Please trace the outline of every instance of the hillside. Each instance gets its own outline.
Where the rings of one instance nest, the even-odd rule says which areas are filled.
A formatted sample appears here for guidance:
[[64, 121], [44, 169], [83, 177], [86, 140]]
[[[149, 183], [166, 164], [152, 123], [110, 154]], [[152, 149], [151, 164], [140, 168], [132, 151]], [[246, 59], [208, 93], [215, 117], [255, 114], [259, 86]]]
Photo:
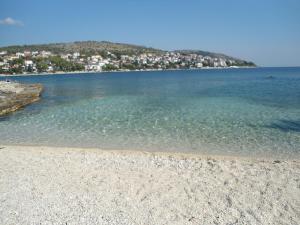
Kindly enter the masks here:
[[232, 67], [255, 67], [254, 63], [242, 59], [238, 59], [224, 54], [197, 50], [182, 50], [168, 51], [136, 45], [119, 43], [115, 43], [104, 41], [80, 41], [82, 42], [59, 43], [30, 45], [9, 46], [0, 48], [0, 74], [16, 74], [49, 72], [54, 73], [58, 71], [64, 72], [83, 71], [92, 71], [96, 72], [103, 71], [118, 71], [141, 70], [187, 69], [215, 67], [219, 68]]
[[208, 56], [214, 58], [220, 58], [236, 60], [242, 60], [231, 56], [229, 56], [221, 53], [207, 52], [209, 51], [195, 50], [176, 50], [174, 51], [182, 54], [195, 54], [204, 56]]
[[[0, 48], [0, 51], [7, 51], [8, 53], [12, 53], [28, 51], [50, 51], [55, 54], [80, 52], [82, 54], [87, 54], [89, 55], [101, 53], [108, 51], [112, 53], [118, 54], [137, 55], [144, 53], [162, 54], [168, 51], [158, 49], [142, 46], [130, 44], [119, 43], [115, 43], [107, 41], [75, 41], [77, 42], [61, 43], [40, 44], [32, 45], [19, 45], [3, 47]], [[214, 58], [222, 58], [226, 60], [235, 60], [240, 62], [244, 62], [251, 63], [244, 60], [240, 59], [220, 53], [215, 53], [206, 51], [196, 50], [176, 50], [173, 52], [177, 52], [181, 54], [195, 54], [204, 56], [208, 56]]]
[[7, 51], [8, 53], [12, 53], [28, 51], [50, 51], [55, 54], [64, 53], [70, 53], [79, 52], [82, 54], [93, 54], [100, 53], [104, 51], [108, 51], [114, 53], [133, 55], [133, 54], [152, 53], [159, 54], [164, 52], [164, 51], [157, 49], [136, 45], [120, 43], [116, 43], [105, 41], [76, 41], [78, 42], [62, 43], [41, 44], [33, 45], [19, 45], [3, 47], [0, 48], [0, 51]]

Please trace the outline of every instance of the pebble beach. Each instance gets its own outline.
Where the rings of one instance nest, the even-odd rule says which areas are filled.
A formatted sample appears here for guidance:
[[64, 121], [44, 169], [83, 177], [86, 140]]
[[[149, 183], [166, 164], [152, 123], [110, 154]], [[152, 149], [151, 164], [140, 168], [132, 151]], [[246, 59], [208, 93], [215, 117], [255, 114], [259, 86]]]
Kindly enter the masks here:
[[290, 224], [300, 224], [300, 162], [296, 160], [283, 161], [279, 160], [210, 156], [174, 153], [120, 151], [105, 151], [97, 149], [40, 147], [26, 146], [0, 146], [0, 224], [132, 224]]

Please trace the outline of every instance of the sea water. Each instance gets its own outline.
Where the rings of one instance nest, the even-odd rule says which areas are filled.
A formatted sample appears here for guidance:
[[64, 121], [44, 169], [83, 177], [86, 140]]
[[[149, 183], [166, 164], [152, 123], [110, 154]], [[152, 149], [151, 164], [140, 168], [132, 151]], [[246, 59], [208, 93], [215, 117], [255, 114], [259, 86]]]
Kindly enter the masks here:
[[11, 79], [26, 83], [42, 83], [45, 88], [41, 100], [19, 111], [9, 115], [0, 117], [0, 144], [93, 147], [104, 149], [123, 149], [134, 150], [195, 152], [203, 154], [209, 154], [262, 157], [299, 158], [300, 154], [300, 68], [251, 68], [246, 69], [214, 69], [144, 72], [123, 72], [55, 75], [11, 77]]

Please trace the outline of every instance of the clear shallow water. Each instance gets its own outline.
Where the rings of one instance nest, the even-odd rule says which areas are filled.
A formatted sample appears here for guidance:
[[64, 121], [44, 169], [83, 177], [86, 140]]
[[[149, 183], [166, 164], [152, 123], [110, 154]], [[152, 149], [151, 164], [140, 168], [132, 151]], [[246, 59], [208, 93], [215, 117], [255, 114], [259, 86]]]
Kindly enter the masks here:
[[[5, 144], [45, 145], [56, 146], [97, 147], [105, 149], [138, 149], [152, 151], [177, 151], [198, 152], [208, 154], [279, 157], [284, 158], [300, 157], [300, 68], [258, 68], [252, 69], [205, 70], [181, 71], [145, 72], [111, 73], [14, 77], [13, 79], [23, 82], [32, 83], [38, 82], [44, 84], [45, 90], [41, 101], [13, 114], [0, 118], [0, 143]], [[273, 76], [274, 80], [267, 77]]]

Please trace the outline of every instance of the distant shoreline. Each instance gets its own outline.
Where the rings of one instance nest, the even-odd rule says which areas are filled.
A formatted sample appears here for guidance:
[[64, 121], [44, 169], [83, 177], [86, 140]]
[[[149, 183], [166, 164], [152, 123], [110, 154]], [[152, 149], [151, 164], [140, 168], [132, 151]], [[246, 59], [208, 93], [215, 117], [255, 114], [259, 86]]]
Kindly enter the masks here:
[[59, 71], [52, 73], [46, 72], [48, 73], [35, 73], [15, 74], [0, 74], [0, 77], [12, 77], [19, 76], [17, 77], [28, 76], [39, 76], [54, 75], [58, 75], [77, 74], [85, 74], [104, 73], [114, 73], [133, 72], [147, 72], [166, 71], [184, 71], [203, 70], [219, 70], [238, 69], [242, 69], [261, 68], [259, 67], [204, 67], [206, 68], [202, 68], [182, 69], [157, 69], [137, 70], [126, 70], [106, 71], [73, 71], [69, 72]]

